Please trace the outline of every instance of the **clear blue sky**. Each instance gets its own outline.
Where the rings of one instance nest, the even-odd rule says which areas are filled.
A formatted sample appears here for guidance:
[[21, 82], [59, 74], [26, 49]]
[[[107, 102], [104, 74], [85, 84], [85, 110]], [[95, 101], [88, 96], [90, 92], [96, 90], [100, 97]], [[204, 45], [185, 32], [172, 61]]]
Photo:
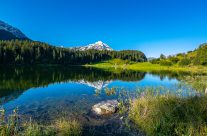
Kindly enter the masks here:
[[149, 58], [151, 56], [156, 57], [163, 53], [167, 55], [194, 49], [201, 43], [207, 42], [207, 13], [206, 8], [207, 4], [207, 0], [0, 0], [0, 19], [22, 30], [30, 39], [46, 42], [55, 45], [62, 45], [66, 47], [80, 45], [84, 45], [101, 40], [110, 45], [114, 50], [135, 49], [143, 51]]

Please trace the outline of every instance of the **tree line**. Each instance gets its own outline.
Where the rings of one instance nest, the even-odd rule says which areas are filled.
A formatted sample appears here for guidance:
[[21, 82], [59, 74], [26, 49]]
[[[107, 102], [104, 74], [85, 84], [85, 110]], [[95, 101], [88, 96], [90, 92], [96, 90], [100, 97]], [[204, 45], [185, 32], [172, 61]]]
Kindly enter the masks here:
[[71, 65], [88, 64], [95, 63], [101, 61], [118, 58], [120, 59], [138, 62], [142, 62], [147, 61], [145, 54], [139, 51], [132, 50], [116, 51], [109, 51], [103, 50], [105, 51], [92, 50], [80, 51], [73, 49], [68, 48], [64, 48], [48, 45], [50, 44], [40, 42], [25, 40], [24, 41], [20, 40], [13, 40], [9, 41], [0, 41], [0, 64], [22, 64], [20, 65], [29, 64], [73, 64]]

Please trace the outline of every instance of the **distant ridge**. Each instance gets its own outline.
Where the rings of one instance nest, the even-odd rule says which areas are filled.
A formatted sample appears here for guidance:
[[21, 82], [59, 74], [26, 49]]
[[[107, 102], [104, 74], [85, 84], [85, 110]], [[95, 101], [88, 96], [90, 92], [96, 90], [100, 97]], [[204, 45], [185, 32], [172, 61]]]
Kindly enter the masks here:
[[29, 38], [22, 33], [19, 29], [12, 26], [0, 20], [0, 40], [11, 40], [15, 39], [24, 40], [29, 40]]

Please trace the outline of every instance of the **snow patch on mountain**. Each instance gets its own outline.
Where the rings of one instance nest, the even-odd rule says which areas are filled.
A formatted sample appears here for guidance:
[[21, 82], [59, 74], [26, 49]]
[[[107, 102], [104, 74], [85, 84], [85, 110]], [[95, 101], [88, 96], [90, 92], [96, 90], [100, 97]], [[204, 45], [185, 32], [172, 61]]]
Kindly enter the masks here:
[[99, 42], [95, 42], [94, 44], [90, 44], [86, 46], [77, 47], [74, 49], [82, 51], [89, 50], [98, 50], [102, 51], [105, 50], [109, 51], [113, 51], [113, 50], [110, 46], [106, 44], [101, 41], [97, 41]]

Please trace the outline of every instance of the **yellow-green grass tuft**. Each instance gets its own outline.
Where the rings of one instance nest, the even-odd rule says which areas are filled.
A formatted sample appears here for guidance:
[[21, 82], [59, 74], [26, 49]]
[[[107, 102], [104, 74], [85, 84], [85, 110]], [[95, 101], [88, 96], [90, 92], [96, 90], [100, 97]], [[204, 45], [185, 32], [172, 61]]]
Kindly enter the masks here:
[[57, 129], [58, 135], [65, 136], [80, 136], [82, 131], [81, 126], [76, 120], [68, 120], [68, 121], [64, 119], [60, 119], [56, 121], [55, 124], [55, 128]]
[[182, 135], [193, 136], [202, 136], [207, 135], [207, 96], [184, 98], [176, 96], [169, 95], [165, 95], [155, 96], [150, 95], [138, 98], [131, 103], [129, 118], [137, 125], [139, 129], [143, 130], [146, 134], [151, 136], [156, 135], [164, 136], [167, 135], [171, 135], [178, 136]]

